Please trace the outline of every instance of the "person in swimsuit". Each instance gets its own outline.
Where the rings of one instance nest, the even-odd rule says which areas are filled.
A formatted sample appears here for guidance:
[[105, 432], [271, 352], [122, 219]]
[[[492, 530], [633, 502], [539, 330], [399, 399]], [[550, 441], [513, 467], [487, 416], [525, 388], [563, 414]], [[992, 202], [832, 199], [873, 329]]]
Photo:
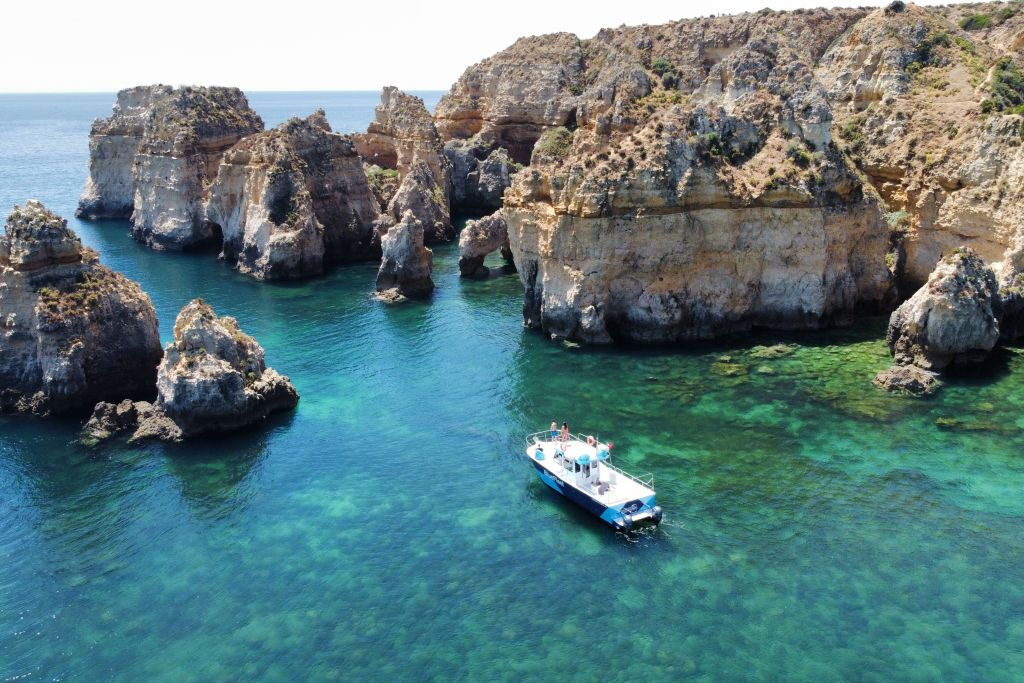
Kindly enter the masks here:
[[570, 436], [569, 427], [567, 422], [563, 422], [561, 432], [561, 440], [563, 449], [567, 446]]
[[557, 441], [559, 432], [558, 426], [556, 421], [552, 421], [550, 428], [550, 437], [551, 441]]

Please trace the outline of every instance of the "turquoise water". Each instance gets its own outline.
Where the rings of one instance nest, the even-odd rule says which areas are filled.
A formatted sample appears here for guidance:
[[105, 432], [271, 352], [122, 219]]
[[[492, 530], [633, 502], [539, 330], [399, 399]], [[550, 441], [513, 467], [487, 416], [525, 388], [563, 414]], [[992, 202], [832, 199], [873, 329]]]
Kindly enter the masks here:
[[[291, 377], [303, 397], [297, 410], [250, 432], [177, 445], [76, 447], [77, 421], [0, 418], [0, 680], [424, 680], [428, 679], [719, 680], [1019, 680], [1024, 665], [1024, 359], [1015, 348], [999, 355], [980, 378], [955, 378], [935, 400], [913, 401], [881, 394], [869, 380], [888, 363], [882, 319], [864, 321], [856, 329], [794, 335], [762, 335], [700, 348], [638, 352], [573, 349], [521, 329], [521, 288], [515, 276], [474, 283], [459, 280], [454, 247], [435, 249], [437, 291], [431, 302], [390, 308], [370, 300], [376, 266], [350, 266], [308, 283], [278, 287], [251, 281], [207, 254], [155, 254], [128, 239], [126, 223], [81, 223], [71, 217], [85, 173], [88, 121], [108, 109], [113, 96], [0, 97], [0, 207], [35, 196], [63, 214], [106, 263], [142, 283], [155, 301], [165, 341], [178, 308], [200, 294], [262, 341], [270, 364]], [[658, 529], [638, 536], [619, 535], [556, 497], [519, 458], [522, 436], [554, 419], [613, 440], [620, 465], [653, 472], [667, 521]], [[375, 95], [331, 93], [251, 96], [269, 124], [324, 104], [336, 129], [361, 129], [371, 116]]]

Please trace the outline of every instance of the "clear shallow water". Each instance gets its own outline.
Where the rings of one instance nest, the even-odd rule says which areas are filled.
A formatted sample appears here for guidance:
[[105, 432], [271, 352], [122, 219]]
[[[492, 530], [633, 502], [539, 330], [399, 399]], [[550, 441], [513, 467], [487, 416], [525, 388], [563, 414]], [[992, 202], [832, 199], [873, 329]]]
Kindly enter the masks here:
[[[437, 293], [430, 303], [388, 308], [369, 299], [376, 266], [353, 266], [301, 285], [275, 286], [250, 281], [207, 254], [156, 254], [130, 241], [124, 222], [82, 223], [71, 217], [85, 174], [88, 122], [108, 111], [113, 96], [0, 96], [0, 208], [36, 196], [65, 216], [108, 265], [139, 281], [154, 299], [165, 341], [179, 307], [200, 294], [262, 341], [271, 365], [292, 378], [303, 397], [297, 411], [246, 433], [169, 446], [77, 448], [78, 421], [0, 418], [0, 679], [134, 680], [293, 679], [742, 679], [1015, 679], [1024, 668], [1024, 360], [1015, 349], [1002, 354], [982, 381], [956, 380], [934, 401], [893, 398], [870, 387], [870, 377], [888, 363], [881, 320], [866, 321], [853, 330], [756, 338], [682, 351], [617, 352], [568, 349], [521, 329], [521, 288], [515, 276], [474, 283], [458, 280], [454, 247], [435, 249]], [[667, 520], [659, 530], [634, 538], [617, 535], [549, 492], [519, 459], [521, 434], [545, 427], [553, 418], [614, 439], [620, 465], [654, 472]], [[322, 105], [338, 130], [360, 129], [370, 120], [376, 94], [255, 94], [250, 99], [270, 125]], [[469, 472], [453, 465], [467, 451], [479, 465]], [[756, 346], [788, 343], [780, 355]]]

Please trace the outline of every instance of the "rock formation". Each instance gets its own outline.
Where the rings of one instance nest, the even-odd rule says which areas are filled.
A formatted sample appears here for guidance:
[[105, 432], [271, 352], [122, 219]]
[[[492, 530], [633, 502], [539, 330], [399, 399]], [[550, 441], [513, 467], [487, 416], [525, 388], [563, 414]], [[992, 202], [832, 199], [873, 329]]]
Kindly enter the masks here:
[[246, 137], [224, 154], [209, 194], [205, 217], [219, 228], [223, 237], [222, 257], [237, 264], [238, 269], [259, 279], [301, 278], [322, 273], [325, 267], [339, 262], [372, 258], [380, 252], [373, 240], [374, 222], [380, 217], [379, 207], [349, 136], [332, 133], [322, 109], [305, 119], [293, 118], [274, 129]]
[[134, 162], [145, 133], [151, 110], [155, 102], [169, 96], [172, 90], [169, 86], [139, 86], [118, 91], [111, 117], [96, 120], [92, 125], [89, 140], [89, 175], [76, 212], [78, 216], [91, 219], [106, 218], [130, 218], [134, 207], [135, 182], [133, 174]]
[[450, 166], [444, 154], [441, 141], [431, 116], [421, 98], [407, 94], [393, 86], [387, 86], [382, 91], [380, 104], [375, 111], [375, 118], [365, 134], [352, 135], [357, 151], [367, 162], [384, 168], [397, 170], [403, 179], [417, 161], [425, 163], [438, 186], [444, 191], [446, 206], [450, 183]]
[[920, 394], [932, 386], [926, 382], [924, 388], [918, 388], [915, 383], [921, 381], [922, 371], [939, 372], [952, 363], [983, 360], [998, 341], [1000, 305], [995, 275], [971, 248], [960, 248], [940, 261], [924, 286], [898, 308], [891, 316], [886, 339], [894, 358], [893, 368], [876, 376], [875, 382], [888, 388], [900, 388]]
[[390, 227], [381, 239], [382, 259], [376, 282], [376, 288], [380, 298], [389, 301], [396, 301], [411, 297], [422, 297], [430, 294], [435, 289], [431, 276], [433, 263], [431, 250], [424, 247], [424, 226], [412, 211], [407, 210], [398, 223]]
[[[525, 39], [468, 69], [436, 107], [436, 127], [452, 152], [458, 199], [461, 147], [505, 148], [515, 160], [532, 166], [515, 176], [503, 209], [526, 292], [526, 322], [555, 336], [593, 342], [661, 342], [714, 336], [751, 327], [817, 327], [893, 306], [900, 292], [922, 284], [940, 256], [963, 243], [989, 262], [1000, 260], [1024, 215], [1024, 149], [1019, 108], [1024, 102], [1024, 74], [1019, 66], [1024, 14], [995, 3], [927, 8], [896, 4], [886, 9], [818, 9], [689, 19], [662, 25], [605, 29], [586, 41], [566, 33]], [[985, 30], [973, 30], [977, 14], [985, 15]]]
[[299, 397], [289, 379], [266, 366], [263, 348], [251, 337], [242, 332], [234, 318], [217, 316], [211, 307], [199, 298], [182, 308], [174, 324], [174, 339], [166, 348], [156, 379], [157, 399], [153, 404], [144, 402], [97, 405], [85, 431], [85, 441], [94, 441], [125, 431], [133, 431], [132, 440], [152, 438], [174, 441], [208, 432], [233, 430], [264, 419], [273, 412], [294, 408]]
[[478, 212], [492, 212], [501, 208], [503, 192], [511, 183], [511, 177], [516, 168], [505, 149], [500, 147], [491, 149], [477, 138], [467, 140], [452, 140], [445, 144], [444, 153], [451, 164], [452, 172], [452, 206], [463, 213]]
[[388, 212], [395, 221], [401, 221], [408, 211], [422, 224], [427, 244], [436, 244], [451, 241], [455, 235], [443, 189], [437, 183], [424, 162], [416, 161], [404, 177], [388, 207]]
[[486, 278], [491, 272], [483, 265], [486, 255], [501, 249], [504, 256], [510, 257], [507, 225], [500, 211], [480, 219], [468, 221], [460, 234], [459, 245], [459, 267], [461, 276], [467, 277]]
[[156, 315], [150, 299], [138, 285], [100, 264], [96, 252], [83, 246], [64, 220], [36, 201], [30, 199], [24, 207], [16, 207], [8, 217], [0, 244], [0, 412], [62, 413], [78, 410], [110, 397], [147, 395], [152, 390], [161, 353]]
[[263, 121], [249, 106], [245, 95], [236, 88], [206, 87], [172, 87], [159, 85], [134, 88], [120, 92], [111, 117], [95, 121], [90, 137], [90, 176], [79, 205], [79, 215], [86, 217], [123, 217], [131, 214], [133, 237], [155, 248], [177, 250], [189, 248], [210, 240], [216, 236], [206, 219], [203, 204], [224, 152], [243, 137], [263, 130]]

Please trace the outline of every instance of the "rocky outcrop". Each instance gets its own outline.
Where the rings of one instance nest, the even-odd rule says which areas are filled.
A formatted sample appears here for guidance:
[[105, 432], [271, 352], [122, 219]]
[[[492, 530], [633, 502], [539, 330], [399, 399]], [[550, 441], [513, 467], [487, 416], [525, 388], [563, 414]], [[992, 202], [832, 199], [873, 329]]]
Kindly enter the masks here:
[[[894, 378], [920, 376], [919, 370], [938, 372], [955, 362], [974, 362], [985, 359], [1000, 337], [999, 324], [1000, 304], [995, 276], [976, 252], [968, 248], [960, 248], [941, 260], [924, 286], [898, 308], [891, 316], [886, 339], [894, 358], [894, 368], [876, 377], [876, 383], [891, 388], [895, 383]], [[896, 386], [913, 391], [913, 386]]]
[[245, 95], [236, 88], [186, 86], [180, 88], [158, 85], [134, 88], [120, 92], [111, 117], [94, 122], [90, 138], [90, 176], [79, 205], [79, 215], [86, 217], [132, 217], [132, 236], [157, 249], [181, 250], [198, 245], [216, 237], [206, 218], [203, 205], [223, 153], [243, 137], [263, 130], [263, 121], [249, 106]]
[[427, 296], [433, 291], [434, 285], [431, 276], [433, 263], [431, 250], [424, 247], [424, 226], [412, 211], [406, 211], [399, 222], [388, 229], [381, 239], [382, 253], [382, 262], [377, 276], [376, 287], [379, 298], [388, 301], [398, 301], [405, 298]]
[[1005, 342], [1013, 342], [1024, 336], [1024, 234], [1018, 231], [1010, 240], [1010, 245], [1004, 254], [1002, 261], [993, 267], [997, 278], [1002, 316], [1000, 322], [1000, 339]]
[[487, 278], [491, 271], [483, 264], [487, 255], [500, 249], [504, 255], [510, 255], [508, 243], [508, 234], [507, 225], [500, 211], [480, 219], [468, 221], [460, 234], [459, 245], [459, 273], [464, 277]]
[[199, 298], [184, 307], [177, 317], [174, 328], [174, 339], [165, 349], [156, 380], [157, 400], [152, 404], [144, 402], [97, 405], [85, 431], [85, 441], [95, 441], [121, 432], [133, 431], [132, 440], [152, 438], [174, 441], [208, 432], [233, 430], [264, 419], [273, 412], [290, 409], [296, 405], [299, 397], [289, 379], [266, 366], [263, 348], [251, 337], [242, 332], [234, 318], [217, 316], [211, 307]]
[[[436, 125], [443, 139], [507, 149], [513, 158], [532, 167], [514, 178], [503, 208], [526, 291], [526, 322], [555, 335], [586, 341], [659, 342], [713, 336], [754, 326], [811, 327], [845, 321], [862, 312], [885, 310], [924, 282], [941, 255], [965, 244], [990, 263], [1000, 260], [1022, 220], [1024, 163], [1021, 121], [1014, 108], [1024, 101], [1023, 15], [997, 3], [951, 6], [805, 10], [690, 19], [661, 25], [605, 29], [586, 41], [565, 33], [526, 39], [468, 69], [436, 107]], [[984, 15], [985, 30], [971, 30], [972, 15]]]
[[509, 186], [516, 167], [505, 149], [499, 147], [491, 149], [477, 138], [469, 140], [452, 140], [445, 144], [444, 152], [452, 166], [452, 206], [461, 213], [492, 212], [501, 208], [503, 192]]
[[374, 121], [370, 123], [366, 133], [352, 135], [357, 151], [367, 162], [384, 168], [397, 170], [403, 179], [418, 161], [426, 164], [436, 184], [444, 190], [446, 203], [451, 181], [449, 164], [443, 153], [442, 144], [432, 118], [421, 98], [408, 94], [393, 86], [386, 86], [381, 93], [381, 105], [376, 107]]
[[269, 131], [248, 136], [225, 153], [211, 187], [205, 213], [208, 220], [219, 228], [223, 239], [221, 257], [236, 264], [239, 270], [259, 279], [289, 279], [321, 274], [330, 264], [376, 257], [380, 250], [373, 240], [374, 223], [380, 216], [379, 207], [349, 136], [333, 133], [322, 109], [305, 119], [294, 118]]
[[[657, 69], [670, 76], [643, 98], [596, 99], [577, 120], [576, 131], [565, 127], [545, 129], [533, 149], [531, 167], [517, 174], [503, 200], [511, 247], [526, 291], [525, 322], [554, 337], [593, 343], [662, 343], [707, 338], [757, 327], [812, 328], [844, 321], [859, 312], [883, 310], [895, 296], [886, 262], [890, 235], [877, 198], [831, 141], [829, 107], [808, 66], [860, 13], [811, 11], [800, 15], [742, 16], [742, 21], [706, 20], [624, 31], [652, 42], [660, 32], [666, 45], [703, 27], [704, 51], [656, 49], [664, 56]], [[614, 34], [602, 32], [605, 46], [622, 46], [618, 61], [637, 53]], [[627, 72], [600, 70], [610, 79]], [[683, 86], [692, 88], [687, 99], [679, 92]]]
[[416, 161], [402, 180], [388, 207], [388, 212], [394, 221], [401, 221], [408, 211], [422, 224], [427, 244], [436, 244], [451, 241], [455, 235], [443, 189], [436, 182], [426, 163]]
[[0, 412], [63, 413], [79, 410], [109, 397], [144, 396], [152, 392], [161, 353], [156, 315], [150, 299], [137, 284], [101, 265], [95, 251], [84, 247], [65, 221], [38, 202], [31, 200], [23, 207], [16, 207], [8, 217], [0, 244]]
[[168, 86], [139, 86], [118, 91], [111, 116], [105, 119], [97, 119], [92, 125], [89, 140], [89, 175], [76, 212], [78, 216], [91, 219], [106, 218], [130, 218], [134, 207], [135, 182], [133, 174], [135, 159], [145, 134], [150, 112], [157, 101], [169, 97], [173, 89]]

